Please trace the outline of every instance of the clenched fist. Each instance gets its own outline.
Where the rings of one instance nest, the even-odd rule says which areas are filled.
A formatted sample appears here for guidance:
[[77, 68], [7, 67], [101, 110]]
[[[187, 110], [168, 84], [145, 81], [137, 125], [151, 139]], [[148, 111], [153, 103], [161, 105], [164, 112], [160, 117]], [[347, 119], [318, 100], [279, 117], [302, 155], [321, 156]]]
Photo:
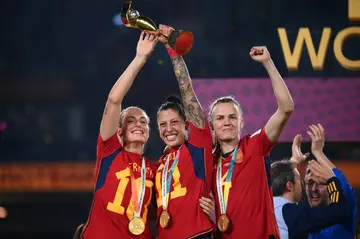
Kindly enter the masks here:
[[270, 53], [269, 52], [265, 46], [255, 46], [251, 48], [250, 53], [249, 53], [253, 60], [254, 60], [261, 63], [265, 63], [267, 61], [271, 59]]

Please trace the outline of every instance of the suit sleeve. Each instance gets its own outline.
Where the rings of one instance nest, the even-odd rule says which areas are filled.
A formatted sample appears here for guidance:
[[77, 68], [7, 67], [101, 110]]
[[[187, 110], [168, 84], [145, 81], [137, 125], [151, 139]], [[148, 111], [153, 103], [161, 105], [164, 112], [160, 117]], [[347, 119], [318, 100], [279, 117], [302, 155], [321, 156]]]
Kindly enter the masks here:
[[332, 170], [333, 171], [335, 175], [339, 180], [341, 184], [343, 190], [347, 201], [348, 202], [350, 207], [355, 207], [356, 205], [356, 200], [355, 191], [350, 184], [343, 173], [342, 172], [342, 171], [336, 168]]
[[327, 190], [329, 194], [330, 201], [330, 205], [326, 206], [310, 207], [306, 205], [289, 204], [283, 205], [283, 216], [286, 223], [288, 227], [289, 235], [306, 235], [316, 230], [326, 228], [336, 224], [340, 223], [348, 217], [349, 213], [347, 200], [346, 200], [340, 181], [337, 177], [333, 177], [327, 181]]

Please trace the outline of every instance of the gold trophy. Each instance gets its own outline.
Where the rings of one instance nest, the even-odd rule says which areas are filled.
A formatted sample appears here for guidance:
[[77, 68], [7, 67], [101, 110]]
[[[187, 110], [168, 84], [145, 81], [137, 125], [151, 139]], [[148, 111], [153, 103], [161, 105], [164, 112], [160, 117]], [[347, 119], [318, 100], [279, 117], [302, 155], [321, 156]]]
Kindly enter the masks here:
[[[132, 0], [124, 0], [123, 6], [121, 10], [121, 20], [125, 26], [133, 28], [137, 28], [143, 31], [151, 33], [157, 32], [158, 28], [154, 22], [148, 17], [142, 15], [135, 9], [131, 8]], [[168, 41], [169, 45], [176, 51], [178, 55], [182, 56], [188, 53], [191, 49], [193, 45], [194, 41], [194, 37], [192, 32], [180, 30], [174, 30], [170, 35]]]

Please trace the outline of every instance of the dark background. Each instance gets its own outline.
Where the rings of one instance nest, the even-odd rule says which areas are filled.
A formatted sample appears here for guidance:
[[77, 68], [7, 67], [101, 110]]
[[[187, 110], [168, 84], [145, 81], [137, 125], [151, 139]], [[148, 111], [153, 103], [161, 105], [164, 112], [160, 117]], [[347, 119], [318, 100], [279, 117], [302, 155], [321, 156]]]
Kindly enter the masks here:
[[[0, 146], [0, 163], [7, 163], [69, 161], [84, 162], [95, 161], [95, 145], [103, 109], [109, 90], [134, 57], [139, 31], [114, 24], [113, 18], [121, 9], [122, 1], [42, 0], [29, 1], [21, 0], [2, 2], [2, 12], [0, 16], [0, 121], [7, 122], [7, 129], [2, 133], [3, 140]], [[222, 1], [206, 0], [195, 1], [134, 0], [134, 7], [141, 13], [150, 17], [158, 24], [163, 23], [178, 29], [191, 30], [195, 36], [195, 45], [185, 59], [192, 78], [222, 78], [267, 77], [265, 70], [249, 58], [249, 49], [255, 45], [266, 45], [283, 77], [360, 77], [360, 72], [346, 70], [337, 62], [333, 52], [333, 41], [337, 33], [348, 26], [359, 26], [360, 24], [348, 22], [347, 2], [338, 0], [298, 1], [279, 0], [275, 2], [264, 0], [243, 1], [227, 0]], [[91, 193], [56, 193], [13, 194], [0, 192], [0, 204], [8, 209], [9, 217], [0, 221], [0, 238], [70, 238], [77, 225], [86, 220], [92, 197]], [[124, 101], [124, 106], [137, 105], [145, 109], [151, 118], [151, 137], [147, 147], [147, 155], [156, 161], [164, 146], [158, 136], [156, 125], [156, 110], [167, 95], [179, 92], [170, 60], [164, 48], [159, 44], [152, 56], [139, 75]], [[318, 72], [312, 69], [307, 51], [303, 52], [298, 71], [287, 71], [277, 31], [278, 27], [286, 27], [291, 47], [294, 43], [299, 27], [309, 27], [317, 50], [323, 27], [331, 27], [332, 31], [330, 43], [323, 70]], [[327, 142], [326, 152], [333, 160], [360, 160], [360, 156], [349, 158], [349, 155], [359, 155], [359, 142]], [[360, 59], [360, 38], [353, 37], [346, 41], [343, 51], [349, 59]], [[282, 142], [274, 148], [271, 156], [274, 160], [290, 156], [290, 142]], [[304, 151], [309, 151], [309, 144], [305, 142]]]

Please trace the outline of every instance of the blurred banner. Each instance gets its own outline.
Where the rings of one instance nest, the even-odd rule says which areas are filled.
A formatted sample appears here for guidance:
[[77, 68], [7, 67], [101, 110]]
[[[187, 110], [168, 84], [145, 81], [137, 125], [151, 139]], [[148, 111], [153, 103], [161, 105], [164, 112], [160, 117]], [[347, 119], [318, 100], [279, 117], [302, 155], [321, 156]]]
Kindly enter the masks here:
[[[310, 140], [306, 133], [310, 124], [320, 123], [324, 126], [326, 139], [328, 141], [349, 142], [360, 141], [360, 126], [359, 122], [360, 116], [360, 78], [285, 78], [284, 80], [292, 95], [295, 105], [295, 110], [285, 128], [280, 138], [280, 142], [292, 142], [294, 135], [301, 133], [304, 137], [304, 141]], [[240, 78], [236, 79], [197, 79], [193, 80], [193, 85], [199, 100], [207, 112], [211, 103], [217, 98], [222, 96], [233, 95], [239, 101], [244, 113], [244, 127], [242, 135], [253, 133], [264, 126], [268, 120], [277, 109], [277, 103], [273, 91], [270, 79], [266, 78]]]
[[94, 163], [51, 163], [47, 164], [0, 164], [0, 192], [17, 192], [46, 191], [50, 191], [54, 192], [59, 191], [72, 191], [76, 192], [87, 191], [92, 191], [94, 184]]
[[[94, 163], [53, 163], [51, 164], [0, 164], [0, 192], [5, 193], [9, 192], [14, 193], [18, 192], [22, 193], [27, 192], [90, 192], [93, 190], [94, 182]], [[358, 177], [358, 172], [360, 172], [360, 163], [345, 161], [336, 161], [335, 163], [338, 168], [342, 170], [352, 186], [360, 188], [360, 177]], [[304, 166], [299, 168], [302, 174], [304, 173], [305, 168]]]

